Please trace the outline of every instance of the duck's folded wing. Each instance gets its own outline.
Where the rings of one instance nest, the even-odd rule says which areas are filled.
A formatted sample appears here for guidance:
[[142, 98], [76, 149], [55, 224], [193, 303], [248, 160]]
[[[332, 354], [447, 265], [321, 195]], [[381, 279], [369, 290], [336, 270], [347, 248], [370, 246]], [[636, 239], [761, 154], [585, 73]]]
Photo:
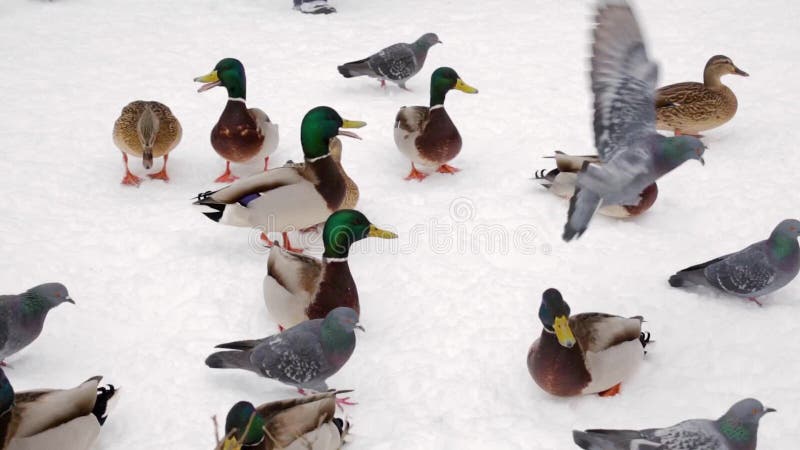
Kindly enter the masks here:
[[597, 155], [569, 155], [557, 150], [553, 156], [548, 156], [545, 158], [555, 158], [557, 168], [562, 172], [577, 172], [581, 170], [584, 164], [584, 160], [590, 163], [596, 163], [601, 161]]
[[288, 251], [277, 245], [273, 245], [268, 260], [268, 276], [275, 280], [282, 287], [293, 294], [306, 293], [311, 293], [317, 287], [322, 270], [322, 265], [321, 261], [313, 257]]
[[101, 426], [93, 414], [89, 414], [74, 419], [55, 427], [28, 437], [15, 437], [8, 445], [5, 450], [47, 450], [51, 449], [68, 450], [85, 450], [90, 448], [100, 433]]
[[298, 171], [292, 167], [282, 167], [259, 173], [240, 179], [229, 185], [216, 191], [211, 191], [199, 194], [194, 204], [232, 204], [240, 201], [244, 199], [249, 195], [255, 195], [271, 191], [277, 188], [295, 183], [302, 182], [304, 179]]
[[638, 340], [641, 333], [642, 317], [636, 317], [628, 318], [601, 313], [585, 313], [570, 317], [569, 322], [570, 327], [576, 339], [584, 351], [599, 352], [624, 342]]
[[268, 435], [273, 441], [276, 448], [285, 448], [299, 437], [317, 430], [325, 423], [330, 421], [334, 417], [335, 409], [335, 390], [302, 398], [274, 402], [260, 406], [258, 410], [266, 419]]
[[[73, 419], [91, 414], [97, 398], [97, 387], [102, 377], [96, 376], [86, 381], [76, 388], [64, 390], [44, 390], [21, 392], [15, 396], [15, 414], [19, 414], [20, 420], [15, 436], [22, 438], [29, 437], [60, 425]], [[92, 419], [96, 421], [92, 415]]]
[[425, 129], [430, 119], [430, 110], [428, 107], [420, 106], [410, 106], [406, 107], [402, 107], [397, 114], [395, 123], [395, 127], [407, 132], [417, 132]]

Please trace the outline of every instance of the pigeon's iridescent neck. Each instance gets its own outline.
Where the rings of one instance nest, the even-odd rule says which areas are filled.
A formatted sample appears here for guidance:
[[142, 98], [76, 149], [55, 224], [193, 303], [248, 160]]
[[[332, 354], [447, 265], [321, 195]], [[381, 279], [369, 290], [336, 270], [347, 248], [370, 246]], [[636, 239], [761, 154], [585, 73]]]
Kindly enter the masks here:
[[769, 246], [772, 254], [776, 259], [781, 260], [793, 255], [796, 255], [800, 247], [796, 238], [792, 236], [787, 236], [779, 233], [775, 233], [769, 237]]
[[51, 308], [51, 305], [46, 298], [31, 292], [22, 293], [22, 300], [20, 304], [20, 312], [23, 317], [39, 317]]
[[750, 448], [747, 444], [753, 443], [757, 430], [750, 424], [742, 423], [735, 420], [723, 417], [719, 422], [719, 427], [722, 434], [732, 443], [737, 446], [735, 448], [741, 448], [745, 449]]

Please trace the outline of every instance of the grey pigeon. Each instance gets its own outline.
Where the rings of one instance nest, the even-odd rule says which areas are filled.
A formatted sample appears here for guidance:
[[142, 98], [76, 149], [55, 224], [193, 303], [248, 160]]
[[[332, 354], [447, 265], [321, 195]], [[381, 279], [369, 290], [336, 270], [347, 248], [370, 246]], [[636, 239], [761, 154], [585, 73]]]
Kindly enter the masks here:
[[648, 59], [640, 30], [632, 11], [625, 0], [610, 0], [599, 3], [591, 61], [591, 87], [594, 94], [594, 123], [595, 145], [603, 164], [584, 163], [576, 182], [576, 192], [571, 201], [563, 236], [564, 241], [570, 241], [584, 233], [594, 213], [602, 203], [620, 205], [637, 205], [640, 201], [640, 193], [659, 178], [690, 159], [696, 159], [703, 163], [704, 144], [698, 139], [690, 136], [664, 137], [656, 132], [655, 94], [658, 70], [657, 65]]
[[0, 365], [4, 365], [6, 358], [16, 353], [34, 341], [41, 333], [46, 316], [51, 309], [65, 302], [75, 303], [70, 297], [65, 286], [59, 283], [46, 283], [32, 288], [21, 294], [0, 296]]
[[581, 448], [589, 450], [750, 450], [756, 449], [759, 420], [764, 415], [775, 410], [771, 408], [765, 408], [757, 399], [744, 399], [734, 404], [723, 416], [716, 420], [700, 419], [687, 420], [667, 428], [638, 430], [600, 430], [573, 431], [574, 442]]
[[347, 361], [353, 352], [356, 344], [354, 328], [364, 329], [358, 323], [358, 315], [353, 309], [346, 307], [338, 307], [329, 312], [325, 319], [316, 319], [302, 322], [280, 333], [262, 339], [233, 342], [216, 346], [231, 350], [213, 353], [206, 360], [206, 365], [212, 368], [231, 368], [248, 370], [265, 377], [274, 379], [302, 390], [309, 389], [319, 392], [328, 390], [326, 379], [336, 373]]
[[684, 269], [669, 278], [669, 284], [674, 287], [683, 287], [687, 285], [698, 285], [711, 287], [736, 296], [747, 298], [759, 304], [757, 297], [769, 294], [785, 286], [795, 278], [800, 270], [800, 246], [797, 239], [800, 234], [800, 221], [793, 219], [786, 219], [779, 223], [768, 238], [753, 244], [738, 252], [733, 253]]
[[364, 59], [343, 64], [338, 67], [339, 72], [346, 78], [365, 76], [381, 79], [381, 86], [385, 86], [385, 80], [393, 81], [403, 89], [407, 89], [405, 83], [420, 71], [423, 66], [429, 49], [434, 45], [441, 42], [435, 33], [426, 33], [412, 43], [398, 43], [390, 46]]

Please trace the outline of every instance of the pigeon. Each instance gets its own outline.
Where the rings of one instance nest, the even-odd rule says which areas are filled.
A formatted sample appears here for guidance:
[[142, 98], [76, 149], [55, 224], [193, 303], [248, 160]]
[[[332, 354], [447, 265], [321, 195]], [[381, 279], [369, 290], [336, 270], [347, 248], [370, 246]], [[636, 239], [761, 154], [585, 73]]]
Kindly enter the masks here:
[[640, 193], [659, 178], [692, 158], [704, 164], [703, 155], [706, 147], [698, 138], [690, 136], [664, 137], [656, 132], [655, 93], [658, 71], [658, 65], [648, 59], [639, 26], [626, 0], [608, 0], [600, 3], [597, 14], [591, 62], [591, 87], [594, 94], [594, 123], [595, 145], [603, 164], [584, 163], [576, 181], [576, 193], [571, 200], [563, 236], [564, 241], [570, 241], [584, 234], [593, 215], [601, 204], [635, 205], [640, 202]]
[[336, 395], [347, 391], [331, 391], [294, 399], [281, 400], [263, 404], [256, 408], [252, 403], [242, 400], [233, 406], [226, 417], [225, 430], [226, 434], [223, 440], [218, 439], [216, 450], [225, 450], [233, 448], [243, 448], [255, 450], [335, 450], [341, 447], [350, 427], [349, 422], [335, 417]]
[[723, 416], [716, 420], [700, 419], [687, 420], [670, 427], [658, 429], [632, 430], [604, 430], [600, 429], [581, 431], [573, 431], [574, 442], [581, 448], [589, 450], [750, 450], [756, 449], [759, 420], [766, 414], [776, 409], [766, 408], [758, 400], [750, 398], [735, 403]]
[[55, 389], [42, 389], [15, 393], [4, 372], [0, 368], [0, 447], [4, 450], [86, 450], [92, 447], [116, 402], [120, 389], [112, 385], [99, 386], [100, 376], [93, 377], [75, 388], [63, 390]]
[[345, 78], [361, 76], [367, 76], [380, 79], [382, 87], [385, 87], [385, 80], [393, 81], [403, 89], [408, 90], [405, 83], [420, 71], [425, 61], [429, 49], [437, 43], [442, 43], [435, 33], [426, 33], [412, 43], [398, 43], [388, 47], [364, 59], [347, 63], [337, 67], [339, 71]]
[[340, 370], [354, 351], [356, 342], [354, 328], [365, 330], [358, 323], [358, 315], [353, 309], [346, 307], [334, 308], [324, 319], [316, 319], [302, 322], [278, 334], [261, 339], [234, 342], [218, 345], [216, 347], [230, 350], [213, 353], [206, 360], [206, 365], [212, 368], [232, 369], [244, 369], [298, 388], [302, 394], [306, 388], [320, 393], [329, 390], [325, 380]]
[[800, 246], [797, 239], [800, 234], [800, 221], [793, 219], [786, 219], [778, 224], [768, 239], [753, 244], [738, 252], [728, 254], [682, 270], [670, 277], [669, 284], [673, 287], [684, 287], [688, 285], [698, 285], [710, 287], [735, 296], [746, 298], [759, 304], [757, 297], [769, 294], [785, 286], [795, 278], [800, 270]]
[[65, 302], [75, 303], [69, 295], [65, 286], [59, 283], [46, 283], [32, 288], [21, 294], [0, 296], [0, 365], [5, 365], [4, 360], [30, 344], [40, 335], [46, 316], [51, 309]]

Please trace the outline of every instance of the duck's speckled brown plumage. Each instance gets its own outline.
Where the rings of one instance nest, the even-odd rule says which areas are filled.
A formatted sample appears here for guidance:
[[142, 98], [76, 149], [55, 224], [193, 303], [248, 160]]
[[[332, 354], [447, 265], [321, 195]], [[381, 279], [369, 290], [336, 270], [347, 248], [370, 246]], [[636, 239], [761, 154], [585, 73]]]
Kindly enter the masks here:
[[121, 114], [115, 123], [113, 131], [113, 138], [116, 145], [121, 151], [133, 156], [142, 157], [144, 149], [137, 130], [139, 120], [147, 105], [149, 106], [159, 121], [159, 127], [153, 150], [153, 158], [164, 157], [179, 144], [182, 136], [182, 128], [178, 120], [167, 106], [157, 101], [140, 101], [129, 102], [122, 110]]
[[720, 126], [733, 118], [738, 108], [738, 101], [732, 90], [721, 83], [720, 77], [727, 74], [748, 75], [736, 67], [729, 58], [719, 55], [709, 60], [704, 70], [704, 83], [684, 82], [666, 86], [658, 89], [656, 94], [657, 128], [661, 130], [676, 131], [685, 134], [694, 134]]
[[[250, 160], [259, 154], [264, 144], [264, 135], [257, 121], [253, 116], [252, 110], [248, 110], [244, 102], [233, 100], [229, 100], [218, 121], [211, 133], [211, 144], [215, 151], [226, 160], [237, 163], [242, 163]], [[268, 116], [265, 121], [269, 122]]]

